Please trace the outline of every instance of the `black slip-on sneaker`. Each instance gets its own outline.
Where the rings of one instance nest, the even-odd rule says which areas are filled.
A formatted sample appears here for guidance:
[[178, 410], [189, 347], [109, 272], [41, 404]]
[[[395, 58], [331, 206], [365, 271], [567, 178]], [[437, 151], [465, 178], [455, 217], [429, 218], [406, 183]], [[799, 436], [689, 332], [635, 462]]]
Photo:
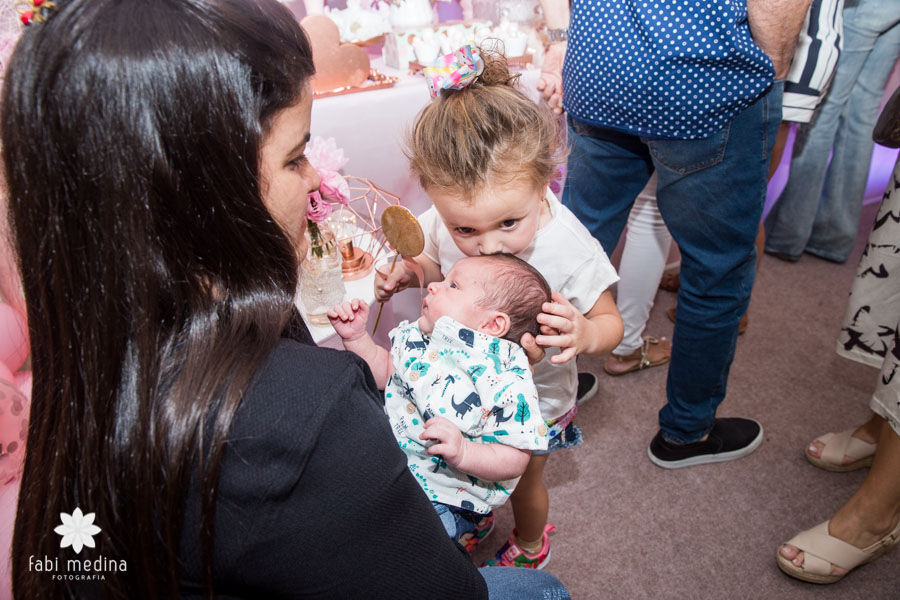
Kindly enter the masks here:
[[659, 467], [673, 469], [711, 463], [724, 462], [741, 458], [748, 455], [758, 448], [763, 439], [763, 428], [756, 420], [740, 418], [717, 418], [707, 440], [685, 444], [675, 444], [664, 439], [661, 431], [657, 433], [648, 448], [648, 455], [651, 461]]
[[579, 372], [577, 375], [578, 381], [576, 405], [580, 405], [584, 402], [591, 399], [598, 392], [598, 379], [594, 374], [586, 372]]

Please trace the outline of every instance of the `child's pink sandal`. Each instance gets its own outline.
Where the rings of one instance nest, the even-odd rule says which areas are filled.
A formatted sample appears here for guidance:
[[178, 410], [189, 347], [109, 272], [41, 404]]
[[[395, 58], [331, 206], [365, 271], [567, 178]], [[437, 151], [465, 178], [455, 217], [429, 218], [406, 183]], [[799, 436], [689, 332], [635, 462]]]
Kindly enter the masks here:
[[550, 553], [549, 534], [555, 532], [556, 528], [553, 524], [548, 523], [543, 530], [542, 539], [542, 545], [540, 551], [535, 554], [527, 554], [515, 541], [517, 531], [513, 529], [513, 534], [497, 552], [493, 558], [484, 562], [483, 567], [517, 567], [537, 569], [541, 569], [549, 563]]

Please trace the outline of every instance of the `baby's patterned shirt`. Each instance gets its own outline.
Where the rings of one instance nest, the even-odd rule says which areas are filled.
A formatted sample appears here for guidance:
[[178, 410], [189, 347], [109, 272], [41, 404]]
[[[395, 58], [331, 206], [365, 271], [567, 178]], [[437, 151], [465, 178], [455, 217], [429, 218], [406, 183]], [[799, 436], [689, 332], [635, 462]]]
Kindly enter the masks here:
[[421, 332], [417, 323], [403, 322], [389, 334], [391, 341], [391, 357], [395, 370], [385, 389], [385, 409], [398, 443], [407, 455], [408, 467], [431, 500], [484, 514], [507, 500], [519, 479], [496, 482], [484, 481], [450, 467], [441, 457], [428, 455], [427, 447], [436, 442], [420, 440], [426, 420], [437, 416], [444, 417], [458, 426], [467, 440], [477, 443], [500, 443], [524, 450], [545, 450], [547, 446], [547, 427], [541, 417], [537, 393], [525, 353], [517, 344], [472, 330], [445, 316], [438, 320], [430, 337]]

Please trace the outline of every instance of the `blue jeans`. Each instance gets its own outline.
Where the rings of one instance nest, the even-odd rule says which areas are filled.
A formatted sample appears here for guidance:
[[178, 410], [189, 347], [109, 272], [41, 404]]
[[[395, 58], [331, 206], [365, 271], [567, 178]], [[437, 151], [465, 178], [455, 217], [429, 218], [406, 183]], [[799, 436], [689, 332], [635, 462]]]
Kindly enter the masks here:
[[[818, 113], [809, 124], [799, 124], [792, 155], [788, 183], [765, 221], [767, 235], [765, 251], [782, 253], [795, 260], [805, 251], [829, 260], [843, 262], [848, 258], [857, 237], [861, 205], [864, 198], [873, 148], [872, 134], [885, 84], [900, 50], [900, 1], [861, 0], [855, 5], [847, 4], [843, 12], [844, 28], [844, 43], [831, 86]], [[829, 156], [833, 147], [834, 152], [829, 167]]]
[[658, 413], [663, 435], [670, 441], [686, 443], [701, 439], [713, 426], [717, 408], [725, 396], [727, 379], [735, 349], [739, 321], [747, 309], [755, 273], [755, 241], [765, 197], [769, 156], [780, 121], [783, 82], [776, 82], [769, 91], [733, 118], [722, 130], [703, 140], [676, 140], [641, 138], [569, 119], [570, 157], [563, 200], [609, 253], [615, 248], [634, 200], [656, 168], [658, 176], [657, 202], [661, 215], [682, 253], [678, 310], [667, 382], [667, 403]]
[[437, 502], [432, 501], [432, 504], [441, 520], [448, 535], [452, 539], [459, 541], [464, 534], [475, 530], [475, 524], [487, 515], [480, 515], [474, 512]]
[[486, 582], [491, 600], [569, 600], [571, 596], [563, 584], [554, 576], [547, 572], [533, 569], [509, 567], [485, 567], [478, 570]]

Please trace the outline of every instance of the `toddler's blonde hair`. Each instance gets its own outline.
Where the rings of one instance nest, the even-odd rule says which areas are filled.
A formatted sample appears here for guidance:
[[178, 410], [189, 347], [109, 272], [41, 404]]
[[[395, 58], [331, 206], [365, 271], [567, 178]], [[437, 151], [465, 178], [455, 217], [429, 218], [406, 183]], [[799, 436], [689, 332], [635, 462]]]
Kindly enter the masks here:
[[485, 62], [484, 71], [473, 83], [461, 90], [443, 90], [439, 98], [420, 111], [412, 128], [407, 134], [405, 152], [410, 161], [411, 170], [417, 175], [423, 188], [436, 188], [469, 197], [487, 186], [501, 186], [523, 179], [531, 183], [535, 189], [547, 184], [554, 176], [562, 157], [559, 151], [561, 144], [556, 118], [546, 105], [534, 103], [517, 88], [519, 75], [511, 75], [505, 57], [498, 52], [480, 49]]

